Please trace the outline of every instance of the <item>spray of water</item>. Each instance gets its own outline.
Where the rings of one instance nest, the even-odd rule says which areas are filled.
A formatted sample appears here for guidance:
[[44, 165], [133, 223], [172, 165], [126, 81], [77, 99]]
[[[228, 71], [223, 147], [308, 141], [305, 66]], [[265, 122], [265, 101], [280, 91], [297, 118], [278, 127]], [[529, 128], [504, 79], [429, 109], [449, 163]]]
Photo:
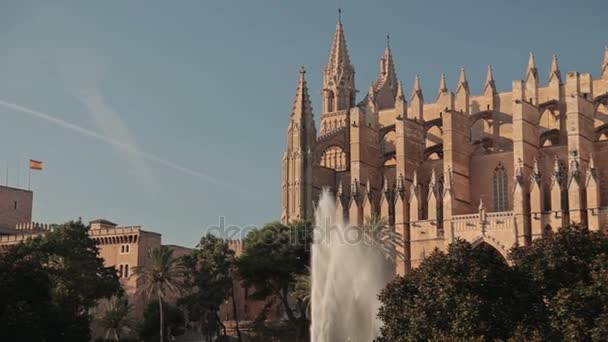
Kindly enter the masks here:
[[312, 321], [311, 330], [312, 342], [333, 342], [337, 341], [362, 342], [369, 342], [378, 336], [380, 324], [376, 316], [380, 304], [376, 296], [391, 278], [390, 263], [383, 255], [378, 246], [362, 238], [359, 230], [350, 226], [342, 221], [342, 215], [336, 215], [335, 201], [330, 192], [324, 189], [315, 214], [317, 228], [315, 232], [312, 253], [312, 293], [311, 298]]

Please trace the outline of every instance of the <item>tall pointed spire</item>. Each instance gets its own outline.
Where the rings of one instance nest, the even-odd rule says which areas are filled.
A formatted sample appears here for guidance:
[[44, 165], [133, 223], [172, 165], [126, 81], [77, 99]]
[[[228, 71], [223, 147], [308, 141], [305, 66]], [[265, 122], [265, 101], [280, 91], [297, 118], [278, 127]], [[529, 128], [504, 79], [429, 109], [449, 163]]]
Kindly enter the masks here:
[[392, 86], [396, 86], [397, 80], [395, 68], [391, 50], [390, 45], [390, 36], [391, 35], [387, 34], [386, 39], [387, 39], [386, 46], [385, 50], [380, 62], [380, 74], [378, 80], [378, 87], [382, 86], [385, 82]]
[[604, 53], [604, 57], [602, 65], [601, 74], [602, 79], [608, 79], [608, 46], [606, 46], [605, 49]]
[[307, 119], [312, 119], [313, 115], [311, 103], [308, 91], [307, 84], [305, 77], [306, 72], [304, 66], [301, 66], [299, 75], [299, 79], [291, 115], [294, 120], [299, 121], [303, 121]]
[[495, 82], [493, 73], [493, 69], [491, 65], [488, 65], [487, 72], [486, 80], [484, 86], [484, 94], [488, 95], [491, 94], [495, 94], [496, 92]]
[[323, 84], [323, 113], [330, 113], [345, 110], [354, 106], [356, 98], [355, 75], [355, 70], [351, 63], [348, 51], [341, 15], [341, 10], [339, 10], [339, 16], [333, 40], [328, 62], [324, 69]]
[[333, 41], [330, 56], [328, 63], [326, 67], [326, 73], [332, 73], [336, 74], [347, 69], [352, 69], [344, 32], [341, 13], [341, 9], [339, 9], [339, 16]]
[[550, 71], [549, 82], [551, 82], [555, 79], [561, 83], [561, 74], [558, 65], [558, 60], [557, 55], [554, 54], [552, 58], [551, 67]]
[[465, 66], [461, 67], [458, 84], [457, 91], [457, 93], [463, 90], [467, 92], [469, 91], [468, 80], [467, 82], [466, 72], [464, 67]]
[[530, 52], [527, 68], [526, 73], [526, 80], [527, 82], [532, 75], [536, 81], [538, 78], [538, 73], [536, 65], [534, 53]]

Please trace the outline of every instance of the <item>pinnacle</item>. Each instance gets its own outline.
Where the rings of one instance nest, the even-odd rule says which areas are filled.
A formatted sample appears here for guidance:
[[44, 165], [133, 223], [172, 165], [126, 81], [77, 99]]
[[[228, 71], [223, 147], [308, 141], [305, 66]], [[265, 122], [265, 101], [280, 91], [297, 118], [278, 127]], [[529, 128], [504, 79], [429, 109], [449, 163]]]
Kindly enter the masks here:
[[439, 89], [439, 94], [443, 93], [448, 91], [447, 85], [446, 78], [445, 74], [441, 74]]
[[460, 72], [457, 91], [458, 93], [461, 89], [467, 92], [469, 91], [467, 78], [466, 76], [466, 72], [464, 66], [462, 66]]
[[528, 70], [536, 68], [535, 56], [533, 52], [530, 52], [528, 64]]
[[396, 99], [403, 99], [405, 98], [404, 94], [403, 85], [402, 81], [399, 81], [397, 90]]
[[416, 97], [419, 97], [421, 100], [422, 98], [422, 91], [421, 86], [420, 75], [416, 75], [413, 87], [412, 95], [412, 99]]
[[537, 70], [534, 53], [532, 52], [530, 52], [530, 54], [527, 68], [526, 73], [526, 80], [529, 80], [530, 76], [535, 77], [533, 78], [537, 79]]
[[557, 77], [558, 80], [562, 80], [561, 79], [560, 71], [558, 65], [558, 60], [557, 55], [554, 54], [552, 58], [550, 74], [550, 81], [555, 77]]
[[465, 66], [461, 67], [459, 79], [459, 84], [462, 84], [467, 83], [466, 72], [464, 67]]
[[490, 83], [493, 83], [494, 81], [493, 69], [491, 65], [488, 65], [487, 71], [486, 82], [485, 80], [486, 85]]

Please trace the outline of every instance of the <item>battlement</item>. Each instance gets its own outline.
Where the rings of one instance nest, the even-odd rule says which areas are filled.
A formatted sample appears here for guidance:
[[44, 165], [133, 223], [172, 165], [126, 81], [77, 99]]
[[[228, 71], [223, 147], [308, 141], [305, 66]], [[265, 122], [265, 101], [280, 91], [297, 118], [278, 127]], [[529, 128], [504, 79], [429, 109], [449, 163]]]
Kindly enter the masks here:
[[15, 226], [15, 229], [21, 231], [41, 232], [42, 231], [52, 231], [55, 225], [51, 224], [47, 224], [38, 222], [27, 222], [23, 223], [20, 223]]
[[42, 236], [46, 233], [35, 233], [31, 234], [27, 234], [9, 235], [0, 236], [0, 249], [23, 242], [35, 238], [39, 236]]

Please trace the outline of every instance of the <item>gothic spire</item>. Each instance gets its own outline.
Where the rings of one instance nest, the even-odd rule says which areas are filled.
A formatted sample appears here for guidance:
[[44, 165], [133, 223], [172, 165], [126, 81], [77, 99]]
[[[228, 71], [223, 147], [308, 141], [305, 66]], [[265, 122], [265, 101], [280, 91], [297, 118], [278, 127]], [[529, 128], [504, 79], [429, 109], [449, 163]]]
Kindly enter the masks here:
[[377, 84], [379, 87], [385, 83], [387, 83], [392, 86], [396, 85], [397, 81], [396, 73], [392, 53], [390, 46], [390, 37], [387, 33], [387, 41], [385, 50], [380, 63], [380, 73]]
[[536, 65], [534, 53], [530, 51], [529, 59], [526, 72], [526, 81], [528, 81], [531, 76], [535, 78], [537, 81], [538, 77], [538, 73]]
[[295, 97], [291, 115], [293, 120], [294, 119], [298, 121], [303, 121], [306, 119], [312, 120], [313, 116], [312, 108], [305, 77], [306, 72], [303, 65], [301, 66], [298, 84]]
[[561, 84], [561, 74], [558, 65], [558, 60], [557, 55], [554, 54], [552, 58], [551, 67], [550, 71], [549, 82], [553, 81], [555, 79], [559, 81]]
[[601, 77], [604, 79], [608, 79], [608, 46], [606, 46], [605, 49], [604, 53], [604, 57], [602, 65]]
[[333, 41], [329, 60], [326, 69], [326, 73], [336, 75], [341, 73], [347, 70], [350, 71], [352, 67], [350, 60], [341, 17], [341, 10], [339, 10], [339, 16]]
[[458, 84], [457, 91], [456, 90], [457, 93], [463, 90], [466, 92], [470, 91], [469, 90], [468, 83], [464, 66], [462, 67], [461, 67]]
[[484, 92], [486, 95], [489, 91], [493, 94], [496, 93], [495, 81], [494, 79], [493, 70], [491, 65], [488, 65], [487, 72], [486, 80], [484, 86]]

